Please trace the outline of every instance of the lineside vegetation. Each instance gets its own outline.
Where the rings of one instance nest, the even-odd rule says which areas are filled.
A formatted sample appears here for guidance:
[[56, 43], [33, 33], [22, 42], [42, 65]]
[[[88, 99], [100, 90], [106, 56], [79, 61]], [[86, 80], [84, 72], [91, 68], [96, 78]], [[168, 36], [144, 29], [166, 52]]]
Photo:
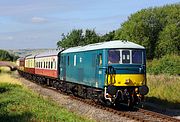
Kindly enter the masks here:
[[151, 61], [148, 61], [147, 64], [147, 72], [151, 74], [157, 75], [160, 74], [175, 75], [180, 75], [180, 56], [176, 55], [166, 55], [164, 56], [160, 59], [155, 59]]
[[83, 117], [77, 115], [56, 104], [55, 102], [48, 99], [46, 99], [30, 90], [21, 84], [19, 80], [13, 77], [12, 77], [10, 73], [4, 73], [7, 71], [3, 71], [3, 73], [0, 73], [0, 121], [6, 122], [19, 121], [17, 122], [36, 121], [64, 121], [68, 122], [79, 121], [85, 122], [83, 121], [91, 121], [93, 120], [88, 120]]
[[147, 100], [149, 102], [157, 104], [162, 107], [165, 108], [167, 108], [180, 109], [180, 91], [179, 93], [180, 85], [180, 77], [178, 76], [160, 75], [147, 75], [147, 84], [150, 89], [148, 94], [147, 97], [148, 97]]

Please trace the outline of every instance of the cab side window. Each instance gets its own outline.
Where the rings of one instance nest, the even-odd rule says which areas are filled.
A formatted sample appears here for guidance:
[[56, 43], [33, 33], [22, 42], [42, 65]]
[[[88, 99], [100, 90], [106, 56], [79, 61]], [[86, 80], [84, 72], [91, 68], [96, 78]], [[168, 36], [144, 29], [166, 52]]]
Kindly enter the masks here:
[[102, 64], [102, 54], [99, 54], [99, 66], [103, 65]]

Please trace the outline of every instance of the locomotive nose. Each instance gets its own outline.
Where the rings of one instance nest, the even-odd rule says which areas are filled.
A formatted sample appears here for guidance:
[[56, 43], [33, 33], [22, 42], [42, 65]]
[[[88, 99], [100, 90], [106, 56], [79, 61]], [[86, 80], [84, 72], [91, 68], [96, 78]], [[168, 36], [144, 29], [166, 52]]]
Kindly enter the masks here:
[[149, 92], [149, 88], [147, 86], [143, 85], [144, 86], [139, 87], [139, 92], [141, 95], [145, 95]]

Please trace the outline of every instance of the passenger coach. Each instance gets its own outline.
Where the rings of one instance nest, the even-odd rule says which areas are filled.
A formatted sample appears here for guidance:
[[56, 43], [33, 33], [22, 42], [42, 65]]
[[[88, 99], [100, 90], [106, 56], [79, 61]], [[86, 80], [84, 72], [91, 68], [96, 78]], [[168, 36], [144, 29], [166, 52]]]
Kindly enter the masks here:
[[35, 74], [35, 56], [37, 55], [31, 55], [26, 57], [25, 58], [25, 72], [32, 74]]
[[35, 60], [35, 73], [36, 75], [40, 75], [54, 78], [58, 78], [57, 68], [58, 62], [58, 55], [59, 51], [48, 51], [50, 52], [41, 53], [43, 54], [36, 55]]

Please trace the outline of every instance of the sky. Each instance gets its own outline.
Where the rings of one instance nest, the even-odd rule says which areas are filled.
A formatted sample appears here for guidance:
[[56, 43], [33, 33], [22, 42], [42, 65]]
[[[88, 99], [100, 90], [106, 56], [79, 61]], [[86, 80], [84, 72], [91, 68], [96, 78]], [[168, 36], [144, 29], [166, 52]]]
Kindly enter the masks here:
[[102, 35], [116, 29], [120, 28], [121, 24], [127, 20], [130, 15], [142, 9], [152, 7], [162, 6], [167, 4], [171, 4], [175, 3], [180, 2], [180, 0], [0, 0], [0, 49], [14, 49], [52, 48], [56, 48], [57, 41], [61, 39], [61, 34], [63, 33], [67, 34], [69, 32], [73, 29], [94, 29], [100, 35]]

